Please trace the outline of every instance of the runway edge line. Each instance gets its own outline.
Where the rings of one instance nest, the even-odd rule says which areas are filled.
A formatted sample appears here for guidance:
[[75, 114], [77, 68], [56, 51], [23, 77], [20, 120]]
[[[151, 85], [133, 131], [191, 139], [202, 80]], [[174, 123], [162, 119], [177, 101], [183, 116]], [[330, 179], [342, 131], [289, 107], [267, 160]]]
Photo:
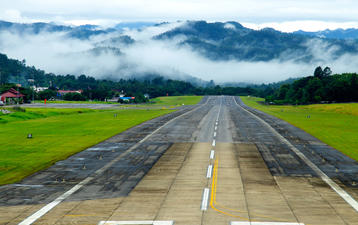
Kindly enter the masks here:
[[354, 209], [358, 212], [358, 202], [344, 190], [337, 184], [332, 180], [320, 169], [313, 163], [299, 150], [294, 146], [285, 138], [280, 134], [272, 127], [265, 121], [259, 117], [243, 107], [237, 103], [236, 98], [233, 97], [236, 104], [245, 111], [251, 115], [260, 122], [264, 125], [271, 131], [283, 142], [298, 156], [325, 182], [339, 195]]
[[77, 191], [85, 185], [91, 181], [97, 176], [105, 171], [115, 163], [117, 162], [125, 156], [132, 150], [136, 148], [142, 143], [145, 141], [162, 128], [173, 121], [193, 112], [206, 105], [208, 104], [209, 98], [208, 98], [205, 103], [200, 106], [194, 108], [187, 112], [172, 119], [168, 121], [138, 142], [130, 148], [127, 151], [111, 161], [101, 168], [96, 171], [90, 176], [86, 178], [82, 181], [60, 196], [53, 201], [49, 203], [33, 214], [31, 215], [17, 225], [30, 225], [36, 221], [47, 213], [71, 195]]

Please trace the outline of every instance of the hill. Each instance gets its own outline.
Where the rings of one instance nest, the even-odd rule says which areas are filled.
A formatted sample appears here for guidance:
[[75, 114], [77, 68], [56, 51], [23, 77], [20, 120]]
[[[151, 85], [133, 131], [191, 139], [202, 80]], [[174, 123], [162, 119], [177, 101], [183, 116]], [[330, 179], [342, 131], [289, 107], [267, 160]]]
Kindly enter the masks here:
[[181, 37], [186, 38], [178, 44], [182, 46], [189, 46], [204, 55], [214, 60], [231, 60], [268, 61], [276, 59], [286, 61], [293, 60], [297, 62], [312, 62], [316, 60], [315, 55], [311, 48], [312, 45], [319, 44], [328, 50], [337, 47], [332, 53], [335, 58], [348, 53], [356, 53], [358, 49], [358, 40], [349, 41], [336, 39], [329, 40], [317, 37], [313, 37], [308, 35], [303, 35], [299, 33], [285, 33], [270, 28], [266, 28], [261, 30], [255, 30], [247, 28], [236, 22], [229, 22], [223, 23], [219, 22], [213, 23], [209, 23], [205, 21], [190, 21], [181, 26], [154, 37], [158, 40], [171, 40]]
[[307, 32], [300, 30], [293, 33], [296, 34], [322, 38], [333, 39], [352, 39], [350, 40], [358, 39], [358, 29], [351, 28], [349, 29], [339, 29], [331, 30], [327, 29], [322, 31], [312, 32]]
[[[248, 87], [221, 87], [217, 85], [201, 87], [186, 81], [174, 80], [163, 77], [158, 74], [148, 74], [137, 79], [136, 77], [129, 79], [112, 80], [106, 79], [96, 79], [92, 77], [84, 75], [77, 76], [73, 75], [57, 75], [40, 70], [33, 67], [26, 66], [26, 62], [13, 59], [9, 59], [5, 54], [0, 54], [0, 92], [15, 86], [13, 85], [19, 82], [22, 86], [21, 91], [25, 96], [25, 101], [32, 98], [32, 92], [31, 88], [26, 88], [33, 84], [39, 87], [49, 87], [49, 89], [36, 94], [34, 99], [43, 99], [58, 98], [56, 90], [75, 90], [82, 89], [82, 99], [104, 100], [120, 94], [125, 94], [128, 96], [134, 96], [137, 103], [147, 101], [144, 97], [144, 94], [148, 94], [151, 98], [160, 96], [201, 95], [219, 95], [223, 94], [230, 95], [247, 95], [256, 93], [255, 89]], [[33, 82], [28, 83], [31, 78]]]

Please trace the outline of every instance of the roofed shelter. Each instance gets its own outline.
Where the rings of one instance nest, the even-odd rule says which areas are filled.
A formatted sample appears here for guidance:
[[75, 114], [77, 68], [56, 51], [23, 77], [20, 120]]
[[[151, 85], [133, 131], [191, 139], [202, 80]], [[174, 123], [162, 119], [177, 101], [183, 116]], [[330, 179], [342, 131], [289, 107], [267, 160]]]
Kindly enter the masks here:
[[1, 94], [0, 95], [0, 100], [4, 102], [4, 103], [13, 104], [18, 102], [21, 103], [23, 102], [23, 97], [25, 96], [13, 88], [12, 88], [7, 91]]

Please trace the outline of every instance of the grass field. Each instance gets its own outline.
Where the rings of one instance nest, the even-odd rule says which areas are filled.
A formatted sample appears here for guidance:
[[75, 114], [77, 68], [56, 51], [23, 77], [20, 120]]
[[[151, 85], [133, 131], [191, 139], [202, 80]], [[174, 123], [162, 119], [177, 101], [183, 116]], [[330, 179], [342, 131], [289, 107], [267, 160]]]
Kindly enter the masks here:
[[251, 97], [241, 97], [244, 103], [249, 106], [255, 108], [289, 122], [293, 125], [302, 129], [324, 142], [352, 158], [358, 161], [358, 103], [336, 104], [321, 104], [298, 106], [279, 106], [258, 104], [259, 101], [264, 101], [264, 99]]
[[[57, 103], [62, 104], [119, 104], [114, 102], [97, 101], [73, 101], [59, 100], [55, 100], [53, 101], [47, 100], [47, 104]], [[35, 100], [34, 103], [40, 103], [44, 104], [44, 101], [42, 100]]]
[[[15, 112], [7, 115], [0, 113], [0, 185], [15, 182], [35, 172], [48, 167], [57, 161], [65, 159], [70, 156], [129, 128], [150, 119], [172, 112], [172, 110], [142, 110], [138, 109], [112, 110], [70, 109], [32, 108], [27, 108], [25, 112]], [[33, 139], [27, 139], [27, 133], [32, 133]], [[113, 114], [117, 114], [116, 119]]]
[[183, 104], [186, 105], [194, 105], [198, 103], [202, 98], [202, 96], [169, 96], [167, 97], [158, 97], [151, 100], [152, 103], [156, 105], [171, 106], [178, 106]]
[[[137, 106], [146, 106], [150, 105], [167, 106], [176, 106], [184, 104], [187, 105], [193, 105], [198, 103], [202, 98], [202, 96], [169, 96], [165, 97], [160, 97], [154, 98], [150, 100], [150, 103], [144, 104], [137, 104]], [[55, 101], [47, 101], [47, 104], [55, 103], [64, 104], [70, 103], [81, 104], [118, 104], [118, 103], [99, 101], [67, 101], [57, 100]], [[35, 103], [44, 103], [44, 101], [40, 100], [36, 100]], [[122, 104], [122, 106], [132, 106], [132, 104]]]

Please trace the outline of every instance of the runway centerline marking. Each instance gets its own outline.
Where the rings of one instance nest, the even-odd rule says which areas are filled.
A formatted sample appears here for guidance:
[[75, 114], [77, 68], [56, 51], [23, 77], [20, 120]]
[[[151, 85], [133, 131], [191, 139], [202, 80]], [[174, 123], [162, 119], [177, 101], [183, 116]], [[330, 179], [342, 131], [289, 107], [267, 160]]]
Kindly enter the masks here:
[[209, 193], [210, 192], [209, 188], [204, 188], [203, 194], [202, 196], [202, 200], [201, 209], [202, 211], [206, 211], [208, 207]]
[[217, 133], [215, 131], [213, 136], [216, 137]]
[[33, 223], [50, 211], [52, 209], [63, 201], [75, 192], [91, 181], [97, 176], [105, 171], [125, 156], [129, 154], [132, 150], [136, 148], [142, 143], [148, 139], [162, 128], [175, 120], [195, 111], [204, 106], [209, 102], [209, 97], [204, 105], [203, 103], [202, 105], [191, 110], [176, 117], [171, 119], [146, 136], [130, 148], [127, 151], [111, 161], [90, 175], [82, 181], [60, 196], [53, 201], [49, 203], [33, 214], [31, 215], [17, 225], [29, 225]]
[[213, 150], [211, 150], [210, 155], [210, 159], [214, 159], [215, 155], [215, 151]]
[[212, 174], [212, 172], [213, 166], [211, 165], [209, 165], [207, 171], [207, 175], [206, 176], [207, 178], [211, 178]]
[[216, 144], [215, 138], [212, 143], [212, 146], [215, 146]]
[[284, 143], [299, 157], [325, 182], [340, 196], [354, 209], [358, 212], [358, 202], [350, 195], [337, 184], [332, 180], [317, 166], [313, 163], [298, 149], [294, 146], [285, 138], [280, 134], [272, 127], [267, 122], [262, 119], [238, 104], [235, 98], [233, 97], [234, 98], [234, 102], [242, 109], [251, 115], [260, 122], [264, 125], [277, 137]]

